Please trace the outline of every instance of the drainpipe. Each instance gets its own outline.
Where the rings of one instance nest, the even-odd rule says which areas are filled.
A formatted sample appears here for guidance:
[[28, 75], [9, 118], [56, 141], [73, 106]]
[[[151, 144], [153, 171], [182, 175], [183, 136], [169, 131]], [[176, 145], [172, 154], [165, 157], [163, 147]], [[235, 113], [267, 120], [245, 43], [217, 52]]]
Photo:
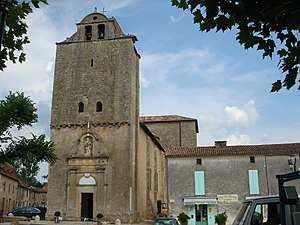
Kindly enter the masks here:
[[269, 186], [268, 170], [267, 160], [267, 156], [265, 154], [265, 168], [266, 182], [267, 190], [267, 194], [270, 195]]

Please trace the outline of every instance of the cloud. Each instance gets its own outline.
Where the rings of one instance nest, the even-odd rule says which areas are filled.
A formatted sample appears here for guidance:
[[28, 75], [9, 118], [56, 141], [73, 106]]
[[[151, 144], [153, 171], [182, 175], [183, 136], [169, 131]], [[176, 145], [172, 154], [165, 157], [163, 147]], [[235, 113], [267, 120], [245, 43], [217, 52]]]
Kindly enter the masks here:
[[175, 23], [177, 23], [183, 20], [184, 16], [183, 12], [181, 15], [176, 17], [172, 15], [170, 17], [171, 21]]
[[245, 127], [249, 126], [254, 125], [259, 118], [259, 116], [256, 110], [255, 105], [255, 101], [253, 100], [249, 100], [245, 106], [241, 108], [240, 108], [236, 106], [229, 106], [225, 107], [224, 111], [226, 116], [227, 124], [230, 126], [236, 126]]
[[[142, 103], [141, 112], [147, 115], [176, 114], [193, 117], [198, 119], [200, 129], [199, 140], [199, 145], [208, 144], [213, 144], [215, 140], [227, 140], [231, 144], [248, 144], [251, 140], [251, 136], [245, 133], [255, 125], [259, 118], [254, 99], [247, 100], [237, 98], [240, 94], [243, 85], [248, 85], [250, 81], [247, 79], [243, 84], [243, 79], [235, 79], [236, 76], [245, 75], [235, 72], [239, 67], [239, 63], [234, 64], [232, 59], [221, 59], [216, 57], [214, 53], [207, 49], [187, 48], [176, 52], [164, 52], [153, 54], [142, 54], [141, 65], [142, 76], [141, 81], [142, 92], [141, 103]], [[247, 96], [247, 89], [242, 91]], [[149, 88], [149, 93], [145, 90]], [[157, 102], [152, 100], [157, 98]], [[236, 105], [231, 105], [233, 101]], [[243, 100], [246, 104], [242, 105]]]
[[247, 135], [242, 134], [237, 136], [235, 135], [230, 135], [226, 138], [227, 142], [227, 145], [242, 145], [249, 144], [250, 142], [250, 137]]
[[140, 83], [141, 87], [145, 88], [149, 86], [150, 84], [150, 80], [149, 82], [141, 72], [140, 75]]
[[153, 84], [159, 84], [163, 83], [177, 75], [182, 76], [201, 76], [205, 70], [207, 64], [210, 60], [211, 56], [208, 50], [197, 49], [193, 48], [187, 48], [177, 52], [162, 52], [153, 54], [149, 54], [145, 53], [141, 60], [141, 70], [143, 74], [145, 79], [150, 81], [152, 85]]

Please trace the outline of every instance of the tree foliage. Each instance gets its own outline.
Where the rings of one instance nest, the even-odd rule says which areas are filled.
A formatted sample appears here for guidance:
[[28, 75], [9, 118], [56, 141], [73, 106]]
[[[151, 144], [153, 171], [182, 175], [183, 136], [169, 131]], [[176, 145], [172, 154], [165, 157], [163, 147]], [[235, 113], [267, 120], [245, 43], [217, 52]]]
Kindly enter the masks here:
[[33, 123], [37, 122], [37, 117], [38, 117], [36, 113], [37, 109], [35, 108], [34, 104], [29, 97], [24, 96], [24, 93], [20, 93], [16, 92], [17, 93], [10, 93], [5, 99], [0, 101], [0, 143], [5, 142], [12, 139], [10, 132], [10, 128], [15, 126], [19, 129], [26, 125], [30, 125]]
[[3, 40], [1, 52], [0, 69], [3, 70], [6, 66], [6, 62], [9, 60], [14, 63], [18, 62], [23, 63], [26, 59], [26, 55], [24, 51], [24, 45], [30, 43], [28, 36], [27, 37], [28, 26], [26, 22], [26, 18], [29, 14], [33, 12], [33, 8], [39, 8], [41, 3], [48, 4], [46, 0], [33, 0], [27, 1], [13, 0], [8, 6], [8, 10], [5, 30], [3, 36]]
[[[255, 47], [263, 52], [262, 54], [263, 58], [268, 57], [272, 58], [273, 54], [277, 54], [279, 58], [278, 66], [286, 78], [274, 82], [272, 86], [271, 92], [279, 91], [283, 86], [288, 90], [296, 84], [297, 78], [299, 73], [300, 57], [300, 36], [299, 32], [300, 26], [300, 1], [298, 0], [207, 0], [171, 0], [173, 5], [184, 10], [188, 10], [194, 15], [194, 23], [199, 24], [201, 31], [210, 31], [214, 29], [218, 32], [232, 29], [233, 27], [237, 28], [236, 40], [246, 49]], [[297, 89], [300, 90], [300, 85]]]
[[20, 137], [10, 143], [6, 149], [5, 154], [6, 161], [10, 163], [27, 183], [32, 186], [38, 186], [39, 182], [37, 181], [36, 177], [40, 169], [39, 167], [39, 163], [44, 162], [54, 163], [56, 159], [54, 152], [54, 144], [50, 141], [46, 141], [45, 135], [35, 136], [37, 135], [32, 134], [32, 138], [28, 139], [24, 137]]
[[41, 135], [37, 136], [33, 134], [31, 138], [26, 138], [23, 136], [15, 137], [11, 134], [10, 129], [15, 127], [19, 129], [26, 125], [30, 126], [37, 121], [37, 117], [35, 105], [30, 98], [21, 93], [15, 92], [17, 93], [10, 93], [5, 99], [0, 101], [0, 145], [1, 143], [0, 152], [0, 163], [8, 162], [15, 167], [17, 171], [29, 184], [33, 184], [37, 182], [35, 178], [39, 170], [39, 162], [45, 162], [54, 163], [57, 158], [54, 152], [54, 145], [52, 141], [47, 141], [45, 135]]

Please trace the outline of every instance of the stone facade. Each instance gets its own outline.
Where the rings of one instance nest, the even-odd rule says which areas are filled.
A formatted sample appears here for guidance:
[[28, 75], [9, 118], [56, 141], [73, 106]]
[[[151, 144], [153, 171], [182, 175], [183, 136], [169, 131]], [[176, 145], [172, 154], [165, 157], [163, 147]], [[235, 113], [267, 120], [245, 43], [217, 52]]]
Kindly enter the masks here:
[[166, 115], [164, 116], [144, 116], [140, 117], [140, 121], [147, 125], [153, 134], [155, 134], [163, 146], [167, 148], [172, 147], [197, 147], [197, 133], [199, 132], [198, 127], [197, 119], [191, 118], [175, 115]]
[[[221, 143], [217, 142], [215, 146], [206, 147], [184, 148], [171, 148], [167, 150], [168, 168], [168, 180], [169, 208], [170, 214], [175, 216], [182, 212], [188, 213], [193, 218], [189, 221], [189, 225], [201, 224], [214, 225], [214, 215], [217, 213], [227, 212], [228, 216], [228, 224], [232, 223], [238, 212], [243, 200], [250, 197], [272, 195], [278, 194], [278, 182], [275, 175], [292, 172], [288, 165], [288, 160], [291, 155], [297, 157], [300, 153], [300, 143], [294, 144], [254, 145], [246, 146], [226, 146], [226, 142]], [[299, 182], [294, 182], [297, 188], [300, 194], [300, 187]]]
[[104, 220], [113, 221], [118, 218], [125, 223], [132, 223], [154, 218], [157, 211], [156, 207], [157, 201], [166, 201], [165, 190], [165, 167], [164, 149], [147, 128], [139, 124], [139, 56], [134, 45], [136, 37], [132, 35], [125, 35], [114, 18], [108, 18], [102, 14], [95, 12], [85, 17], [77, 26], [77, 32], [63, 42], [57, 44], [52, 104], [51, 125], [51, 140], [55, 143], [56, 153], [59, 159], [49, 169], [48, 208], [48, 219], [52, 219], [55, 211], [60, 211], [64, 219], [73, 220], [94, 219], [98, 213], [103, 213]]
[[2, 166], [1, 165], [0, 172], [0, 209], [4, 214], [5, 215], [9, 212], [14, 208], [15, 208], [17, 200], [18, 183], [18, 179], [10, 175], [11, 174], [4, 171]]
[[16, 208], [17, 207], [28, 207], [32, 205], [34, 203], [31, 198], [34, 194], [31, 188], [24, 182], [20, 176], [16, 171], [11, 165], [7, 163], [2, 163], [4, 164], [0, 164], [0, 210], [1, 210], [6, 214], [12, 211], [12, 209]]

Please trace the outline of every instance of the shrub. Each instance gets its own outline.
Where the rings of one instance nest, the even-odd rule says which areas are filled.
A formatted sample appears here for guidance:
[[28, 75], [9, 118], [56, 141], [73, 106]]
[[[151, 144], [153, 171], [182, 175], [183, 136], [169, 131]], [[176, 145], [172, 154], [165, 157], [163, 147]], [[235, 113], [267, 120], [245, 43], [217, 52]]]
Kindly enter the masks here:
[[222, 212], [224, 213], [220, 213], [215, 216], [215, 222], [220, 225], [221, 224], [225, 224], [227, 220], [228, 216], [227, 216], [226, 212]]
[[100, 220], [103, 218], [103, 214], [102, 213], [98, 213], [96, 216], [97, 219]]
[[188, 215], [183, 212], [181, 213], [177, 216], [177, 217], [180, 223], [182, 224], [187, 223], [190, 218]]

